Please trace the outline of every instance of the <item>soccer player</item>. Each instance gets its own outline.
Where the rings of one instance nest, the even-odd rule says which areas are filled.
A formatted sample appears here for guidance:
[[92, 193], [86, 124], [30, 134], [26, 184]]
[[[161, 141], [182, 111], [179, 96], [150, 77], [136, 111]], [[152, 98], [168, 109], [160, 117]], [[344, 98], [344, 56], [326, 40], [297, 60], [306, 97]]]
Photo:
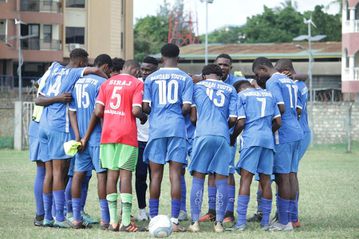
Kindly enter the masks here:
[[[235, 228], [241, 231], [246, 230], [246, 217], [248, 205], [250, 197], [250, 186], [254, 175], [258, 172], [260, 179], [259, 181], [262, 186], [263, 195], [261, 199], [262, 210], [263, 214], [261, 222], [261, 227], [264, 231], [269, 229], [269, 221], [272, 205], [271, 176], [273, 167], [274, 145], [273, 132], [277, 131], [281, 124], [280, 113], [275, 100], [271, 93], [260, 88], [253, 88], [249, 81], [240, 81], [234, 84], [236, 89], [239, 92], [238, 97], [237, 109], [238, 115], [238, 121], [231, 137], [231, 143], [234, 144], [239, 134], [243, 131], [241, 138], [240, 159], [236, 166], [237, 172], [241, 175], [237, 209], [238, 219]], [[272, 119], [274, 123], [272, 127]]]
[[[146, 211], [146, 207], [147, 173], [149, 170], [148, 164], [143, 161], [143, 156], [144, 150], [148, 141], [149, 135], [148, 130], [149, 132], [149, 121], [142, 125], [139, 119], [136, 119], [137, 129], [138, 145], [139, 151], [137, 163], [136, 168], [136, 176], [135, 185], [138, 205], [139, 209], [137, 219], [139, 221], [148, 221], [148, 215]], [[148, 56], [144, 58], [144, 59], [141, 65], [141, 69], [142, 81], [144, 82], [149, 75], [158, 70], [158, 61], [155, 57]]]
[[[73, 219], [72, 224], [75, 229], [86, 228], [88, 225], [81, 215], [81, 197], [82, 185], [86, 176], [86, 172], [90, 171], [94, 168], [97, 174], [98, 186], [98, 195], [100, 203], [101, 215], [101, 227], [105, 229], [109, 224], [109, 216], [108, 207], [106, 199], [106, 170], [101, 167], [99, 156], [101, 132], [101, 126], [99, 121], [95, 122], [90, 122], [95, 106], [95, 101], [102, 83], [106, 81], [106, 79], [96, 75], [86, 75], [78, 80], [75, 85], [72, 95], [73, 100], [70, 105], [69, 114], [71, 125], [75, 136], [75, 140], [82, 143], [81, 147], [83, 151], [76, 154], [75, 158], [74, 173], [72, 181], [72, 187], [71, 191], [72, 199]], [[95, 58], [94, 65], [110, 76], [112, 65], [112, 60], [110, 56], [106, 54], [101, 54]], [[87, 132], [87, 131], [90, 126], [93, 132], [87, 133]], [[95, 126], [89, 124], [91, 123], [95, 124]], [[96, 121], [96, 117], [92, 120]]]
[[121, 58], [118, 58], [116, 57], [112, 59], [112, 67], [111, 76], [113, 76], [121, 73], [121, 71], [123, 68], [123, 66], [125, 62], [126, 61]]
[[193, 100], [194, 104], [191, 110], [191, 121], [196, 124], [195, 138], [193, 144], [192, 159], [189, 166], [189, 171], [193, 177], [192, 181], [191, 196], [190, 202], [191, 204], [191, 211], [192, 223], [187, 230], [192, 232], [196, 232], [200, 231], [199, 224], [199, 218], [201, 209], [205, 176], [208, 174], [214, 174], [217, 191], [216, 202], [216, 216], [214, 228], [215, 232], [224, 232], [223, 222], [228, 196], [228, 181], [229, 169], [231, 158], [229, 132], [229, 128], [233, 127], [237, 118], [236, 106], [237, 94], [233, 86], [227, 84], [221, 81], [222, 72], [219, 65], [211, 64], [204, 67], [202, 71], [203, 81], [201, 81], [194, 86]]
[[[112, 231], [119, 231], [134, 232], [138, 231], [138, 227], [130, 221], [132, 205], [132, 174], [135, 170], [138, 156], [138, 151], [137, 130], [135, 117], [140, 118], [143, 124], [147, 120], [147, 116], [143, 113], [141, 108], [143, 92], [143, 82], [137, 78], [140, 68], [139, 64], [133, 60], [127, 60], [123, 67], [122, 73], [114, 76], [101, 85], [95, 108], [95, 115], [99, 118], [103, 118], [103, 125], [101, 137], [100, 156], [101, 166], [107, 169], [107, 178], [106, 191], [110, 217], [110, 224], [108, 229]], [[117, 205], [117, 200], [119, 196], [121, 198], [122, 212], [122, 218], [121, 225], [119, 225]], [[117, 192], [117, 182], [120, 177], [120, 196]]]
[[150, 115], [150, 119], [149, 140], [145, 149], [144, 156], [144, 161], [149, 163], [151, 171], [150, 198], [149, 202], [150, 216], [152, 218], [158, 215], [159, 201], [164, 165], [169, 162], [171, 190], [171, 220], [174, 232], [184, 231], [184, 228], [180, 226], [178, 218], [180, 210], [181, 198], [181, 173], [183, 166], [187, 164], [186, 155], [186, 132], [184, 116], [188, 115], [192, 103], [193, 83], [191, 77], [184, 72], [177, 68], [178, 57], [180, 52], [178, 46], [171, 44], [165, 44], [161, 49], [162, 59], [164, 67], [155, 72], [146, 78], [143, 105], [143, 110]]
[[281, 114], [282, 122], [282, 126], [275, 134], [275, 150], [273, 171], [275, 175], [275, 179], [278, 186], [277, 203], [277, 208], [279, 220], [271, 226], [270, 230], [275, 231], [288, 231], [293, 230], [293, 227], [289, 217], [289, 210], [290, 200], [295, 200], [297, 190], [294, 182], [289, 174], [297, 172], [298, 153], [300, 141], [303, 137], [303, 132], [298, 121], [297, 111], [296, 109], [298, 104], [297, 99], [297, 95], [298, 89], [295, 83], [289, 78], [286, 75], [278, 73], [273, 66], [269, 59], [263, 57], [259, 57], [254, 61], [252, 69], [256, 76], [259, 85], [265, 86], [268, 91], [270, 91], [275, 98]]
[[[44, 154], [40, 157], [46, 160], [45, 165], [46, 170], [43, 191], [44, 209], [45, 213], [44, 226], [54, 226], [62, 228], [67, 228], [71, 226], [65, 219], [64, 212], [65, 194], [64, 196], [65, 181], [70, 157], [65, 154], [63, 144], [70, 139], [69, 129], [68, 110], [68, 103], [72, 102], [71, 92], [74, 85], [81, 76], [89, 74], [96, 74], [106, 76], [101, 70], [95, 67], [82, 68], [87, 65], [88, 59], [88, 54], [84, 49], [77, 48], [70, 52], [70, 61], [67, 66], [63, 66], [56, 62], [49, 67], [50, 73], [43, 89], [39, 92], [39, 96], [35, 100], [35, 105], [45, 106], [40, 120], [39, 131], [40, 145]], [[52, 203], [52, 196], [53, 194], [56, 212], [54, 224], [51, 211]]]
[[[308, 89], [305, 83], [305, 78], [298, 78], [295, 82], [298, 87], [298, 101], [302, 103], [302, 107], [298, 109], [299, 113], [299, 122], [303, 131], [304, 135], [303, 139], [301, 141], [299, 146], [298, 163], [304, 155], [310, 143], [311, 139], [311, 132], [308, 123], [307, 105], [308, 93]], [[293, 181], [295, 181], [297, 186], [296, 198], [295, 202], [291, 199], [290, 208], [290, 213], [291, 217], [290, 219], [294, 227], [300, 227], [300, 223], [298, 219], [298, 209], [299, 189], [299, 185], [297, 175], [297, 173], [292, 173], [291, 176]], [[296, 73], [294, 69], [292, 61], [288, 59], [282, 59], [277, 61], [275, 67], [279, 72], [284, 74], [288, 76], [294, 80], [296, 78]], [[298, 164], [294, 167], [298, 168]]]

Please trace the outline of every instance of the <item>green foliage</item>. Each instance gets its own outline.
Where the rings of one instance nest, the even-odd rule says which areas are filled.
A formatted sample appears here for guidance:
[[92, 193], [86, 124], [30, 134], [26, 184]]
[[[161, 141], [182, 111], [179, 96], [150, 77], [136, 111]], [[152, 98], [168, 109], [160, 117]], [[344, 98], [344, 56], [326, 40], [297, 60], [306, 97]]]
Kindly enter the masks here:
[[0, 137], [0, 149], [6, 149], [4, 148], [11, 149], [12, 149], [14, 145], [13, 138], [11, 137]]

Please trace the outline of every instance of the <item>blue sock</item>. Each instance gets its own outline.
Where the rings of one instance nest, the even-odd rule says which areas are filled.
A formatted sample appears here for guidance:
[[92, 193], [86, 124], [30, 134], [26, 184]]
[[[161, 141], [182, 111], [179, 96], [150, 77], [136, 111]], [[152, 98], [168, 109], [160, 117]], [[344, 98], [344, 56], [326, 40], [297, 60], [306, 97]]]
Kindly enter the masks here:
[[181, 203], [180, 210], [187, 212], [186, 207], [186, 185], [185, 176], [183, 175], [181, 175]]
[[[51, 212], [54, 217], [56, 214], [56, 209], [55, 205], [54, 200], [52, 200], [52, 203]], [[54, 198], [54, 194], [52, 192], [52, 198]]]
[[217, 193], [216, 198], [216, 220], [217, 222], [221, 222], [223, 221], [227, 203], [228, 201], [228, 189], [227, 180], [229, 179], [223, 179], [221, 180], [216, 180]]
[[41, 166], [37, 166], [36, 174], [34, 184], [34, 193], [36, 205], [36, 215], [44, 215], [44, 211], [43, 192], [43, 185], [45, 174], [45, 167]]
[[81, 221], [82, 221], [81, 212], [81, 199], [79, 198], [72, 198], [72, 203], [73, 215], [73, 219], [78, 222]]
[[238, 217], [237, 221], [236, 226], [240, 226], [244, 224], [246, 224], [246, 218], [248, 205], [250, 197], [247, 195], [240, 195], [238, 196], [237, 205], [237, 211]]
[[268, 199], [266, 199], [262, 197], [261, 202], [262, 214], [263, 214], [262, 218], [261, 223], [262, 226], [266, 226], [269, 225], [269, 220], [272, 207], [272, 200]]
[[290, 200], [287, 200], [280, 198], [279, 194], [277, 197], [278, 207], [278, 211], [279, 223], [283, 224], [284, 225], [288, 224], [289, 220], [289, 208]]
[[258, 190], [257, 193], [257, 198], [256, 196], [257, 204], [257, 213], [262, 213], [261, 203], [262, 201], [262, 191]]
[[150, 199], [149, 202], [149, 209], [150, 217], [152, 218], [158, 215], [159, 201], [159, 199]]
[[110, 217], [109, 213], [108, 204], [106, 199], [100, 199], [99, 201], [100, 205], [101, 217], [102, 222], [106, 224], [108, 224], [110, 221]]
[[290, 200], [289, 203], [289, 221], [293, 222], [297, 222], [298, 220], [298, 212], [296, 206], [297, 208], [297, 200]]
[[65, 193], [66, 207], [66, 211], [67, 213], [71, 213], [73, 212], [72, 205], [72, 199], [71, 201], [72, 197], [71, 193], [72, 181], [72, 177], [69, 177], [69, 179], [65, 189]]
[[228, 184], [228, 201], [226, 209], [226, 212], [233, 212], [234, 210], [235, 194], [235, 186], [231, 185]]
[[43, 193], [43, 198], [44, 212], [45, 216], [44, 217], [45, 219], [50, 221], [53, 220], [52, 211], [53, 197], [52, 193], [48, 193], [48, 194]]
[[208, 204], [209, 210], [215, 211], [216, 209], [216, 198], [217, 188], [214, 186], [208, 186]]
[[294, 210], [294, 214], [295, 212], [293, 219], [290, 221], [294, 222], [296, 222], [300, 219], [298, 219], [299, 209], [299, 205], [298, 207], [299, 201], [299, 192], [297, 192], [296, 195], [295, 205]]
[[65, 220], [64, 213], [65, 195], [64, 190], [59, 190], [57, 191], [53, 191], [55, 205], [56, 213], [56, 221], [61, 222], [62, 222]]
[[172, 199], [171, 202], [171, 218], [178, 218], [180, 210], [181, 200], [179, 199]]
[[90, 183], [91, 176], [86, 176], [84, 179], [83, 184], [82, 182], [81, 193], [81, 211], [84, 211], [84, 208], [85, 206], [88, 193], [89, 181]]
[[191, 215], [193, 223], [194, 222], [198, 221], [200, 215], [203, 197], [204, 179], [200, 179], [195, 177], [193, 177], [192, 181], [192, 185], [190, 197]]

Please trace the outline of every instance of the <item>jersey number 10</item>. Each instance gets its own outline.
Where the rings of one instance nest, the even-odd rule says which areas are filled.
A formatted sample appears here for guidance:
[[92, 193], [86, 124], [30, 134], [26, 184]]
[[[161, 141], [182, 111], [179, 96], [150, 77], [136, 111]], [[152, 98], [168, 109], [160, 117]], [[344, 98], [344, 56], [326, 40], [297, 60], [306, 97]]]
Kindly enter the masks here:
[[178, 100], [178, 88], [179, 90], [178, 82], [174, 80], [172, 80], [168, 82], [164, 80], [159, 80], [161, 81], [155, 81], [158, 85], [159, 104], [163, 105], [168, 104], [166, 103], [172, 104], [176, 103]]

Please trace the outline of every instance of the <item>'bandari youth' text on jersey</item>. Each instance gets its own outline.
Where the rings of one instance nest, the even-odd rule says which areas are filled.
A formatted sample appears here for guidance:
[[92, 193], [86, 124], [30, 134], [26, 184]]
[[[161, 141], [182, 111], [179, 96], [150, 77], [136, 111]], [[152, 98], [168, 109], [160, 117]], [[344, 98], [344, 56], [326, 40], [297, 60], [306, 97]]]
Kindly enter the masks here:
[[96, 103], [100, 104], [104, 106], [103, 127], [102, 129], [101, 144], [114, 143], [118, 143], [138, 147], [136, 121], [131, 109], [135, 106], [141, 107], [143, 94], [143, 82], [140, 80], [130, 75], [124, 74], [118, 74], [109, 79], [101, 85], [99, 94]]
[[194, 105], [193, 106], [197, 108], [197, 114], [198, 116], [196, 126], [195, 137], [212, 135], [213, 136], [222, 136], [229, 142], [229, 138], [228, 117], [237, 117], [237, 111], [236, 107], [237, 101], [237, 94], [234, 87], [221, 81], [208, 79], [199, 82], [194, 87], [193, 100]]
[[[40, 94], [47, 97], [54, 97], [59, 95], [63, 93], [71, 93], [74, 86], [76, 82], [79, 78], [83, 76], [84, 68], [68, 68], [54, 61], [50, 67], [51, 72], [47, 79], [43, 88], [39, 93]], [[44, 107], [42, 114], [40, 122], [40, 126], [50, 130], [64, 132], [68, 133], [70, 127], [68, 113], [68, 104], [60, 103], [54, 103]]]
[[151, 104], [151, 111], [149, 121], [150, 126], [149, 131], [149, 140], [166, 137], [177, 137], [186, 138], [186, 133], [185, 120], [182, 114], [182, 104], [192, 104], [193, 84], [192, 78], [180, 69], [176, 68], [161, 68], [147, 77], [145, 81], [145, 85], [143, 102], [147, 102]]
[[292, 142], [300, 140], [303, 138], [303, 131], [299, 123], [296, 110], [297, 106], [301, 107], [301, 103], [298, 99], [298, 88], [294, 81], [285, 75], [279, 73], [275, 73], [266, 83], [266, 89], [271, 92], [275, 99], [278, 104], [284, 104], [285, 108], [285, 112], [281, 115], [282, 121], [282, 125], [276, 133], [275, 136], [275, 143], [279, 144]]
[[309, 132], [310, 130], [308, 122], [307, 102], [308, 98], [308, 89], [306, 85], [303, 81], [297, 81], [295, 82], [298, 87], [298, 97], [302, 104], [301, 115], [299, 121], [300, 124], [304, 132]]
[[[72, 92], [72, 101], [69, 108], [70, 111], [76, 111], [77, 121], [80, 135], [81, 139], [85, 134], [89, 125], [91, 117], [95, 107], [95, 102], [99, 92], [100, 86], [107, 80], [104, 78], [93, 74], [91, 75], [87, 75], [79, 79], [76, 83], [74, 88]], [[88, 142], [89, 146], [97, 146], [100, 144], [101, 134], [101, 125], [99, 121], [93, 130]]]
[[238, 96], [237, 106], [238, 112], [238, 119], [245, 119], [245, 124], [241, 139], [241, 149], [248, 148], [254, 146], [258, 146], [271, 149], [274, 149], [274, 139], [272, 129], [272, 120], [275, 118], [280, 117], [280, 113], [276, 101], [270, 92], [259, 88], [260, 89], [249, 88], [239, 93]]

